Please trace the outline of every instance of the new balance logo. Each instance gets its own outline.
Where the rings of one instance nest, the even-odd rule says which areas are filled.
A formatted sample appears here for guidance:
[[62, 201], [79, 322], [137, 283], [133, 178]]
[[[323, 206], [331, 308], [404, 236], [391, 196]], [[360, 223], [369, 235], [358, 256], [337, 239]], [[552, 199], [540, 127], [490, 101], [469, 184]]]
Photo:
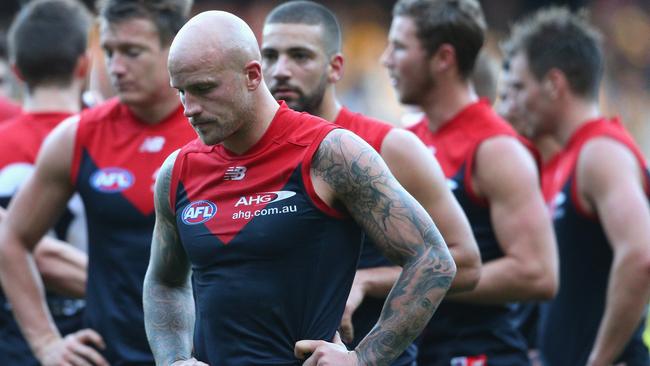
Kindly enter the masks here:
[[147, 137], [143, 142], [139, 149], [140, 152], [144, 152], [155, 153], [161, 151], [165, 143], [165, 138], [162, 136], [153, 136], [151, 137]]
[[247, 168], [242, 166], [238, 166], [236, 167], [229, 167], [226, 171], [224, 176], [224, 180], [240, 180], [244, 179]]

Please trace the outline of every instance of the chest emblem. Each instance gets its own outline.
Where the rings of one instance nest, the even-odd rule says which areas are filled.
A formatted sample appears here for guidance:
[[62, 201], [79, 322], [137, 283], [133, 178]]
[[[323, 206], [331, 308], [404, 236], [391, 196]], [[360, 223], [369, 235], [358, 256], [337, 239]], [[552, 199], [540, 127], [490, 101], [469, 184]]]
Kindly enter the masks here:
[[244, 179], [247, 169], [246, 167], [242, 166], [238, 166], [234, 167], [229, 167], [226, 171], [224, 176], [224, 180], [240, 180]]
[[165, 138], [162, 136], [152, 136], [146, 138], [141, 145], [139, 149], [140, 152], [144, 152], [153, 153], [160, 152], [164, 146], [165, 142]]
[[98, 191], [106, 193], [116, 193], [121, 192], [131, 187], [134, 183], [135, 179], [132, 173], [125, 169], [117, 167], [110, 167], [99, 170], [90, 176], [90, 185]]
[[199, 201], [195, 201], [186, 206], [183, 210], [181, 214], [181, 218], [184, 223], [188, 225], [194, 225], [203, 223], [209, 220], [214, 217], [217, 212], [217, 208], [216, 204], [210, 201], [206, 200], [201, 200]]

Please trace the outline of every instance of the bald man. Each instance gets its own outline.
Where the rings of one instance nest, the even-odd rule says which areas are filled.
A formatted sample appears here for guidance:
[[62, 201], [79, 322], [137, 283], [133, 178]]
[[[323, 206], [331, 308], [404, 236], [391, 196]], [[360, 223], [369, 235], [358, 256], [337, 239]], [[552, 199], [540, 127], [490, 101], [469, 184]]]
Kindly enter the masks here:
[[[427, 212], [398, 184], [374, 149], [356, 136], [312, 115], [297, 113], [275, 100], [263, 81], [257, 40], [246, 23], [229, 13], [213, 11], [199, 14], [183, 27], [171, 46], [168, 64], [172, 86], [178, 90], [185, 113], [200, 138], [170, 156], [163, 165], [155, 190], [156, 222], [150, 262], [144, 285], [145, 323], [150, 344], [158, 364], [247, 366], [252, 365], [354, 365], [389, 364], [419, 334], [450, 286], [456, 271], [451, 255]], [[363, 228], [372, 237], [379, 248], [404, 268], [387, 300], [386, 306], [374, 330], [350, 353], [335, 335], [355, 273]]]

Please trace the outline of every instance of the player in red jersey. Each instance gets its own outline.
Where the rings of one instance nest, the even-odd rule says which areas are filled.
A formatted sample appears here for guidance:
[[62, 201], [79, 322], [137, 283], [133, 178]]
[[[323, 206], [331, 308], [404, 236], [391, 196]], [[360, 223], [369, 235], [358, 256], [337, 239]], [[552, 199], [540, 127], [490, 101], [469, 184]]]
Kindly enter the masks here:
[[[18, 77], [22, 79], [26, 86], [24, 98], [24, 113], [19, 113], [0, 127], [0, 217], [4, 218], [4, 210], [20, 187], [33, 171], [38, 151], [47, 134], [66, 118], [80, 110], [80, 97], [84, 83], [89, 60], [86, 55], [87, 32], [90, 26], [90, 15], [84, 7], [70, 0], [38, 0], [21, 9], [10, 29], [9, 36], [11, 58]], [[56, 225], [52, 235], [43, 239], [36, 249], [35, 260], [47, 288], [83, 299], [85, 293], [87, 257], [82, 251], [86, 246], [83, 229], [77, 236], [78, 227], [83, 225], [83, 211], [77, 197], [68, 204], [68, 209]], [[0, 359], [12, 365], [38, 365], [12, 314], [11, 307], [5, 299], [4, 293], [0, 293]], [[73, 333], [81, 328], [83, 300], [67, 298], [48, 291], [47, 303], [55, 321], [63, 334]], [[72, 242], [76, 247], [59, 242], [56, 238]], [[60, 47], [60, 42], [66, 42], [68, 47]], [[60, 67], [51, 67], [54, 62]]]
[[647, 164], [632, 138], [618, 120], [603, 117], [598, 102], [598, 92], [604, 64], [600, 35], [582, 14], [576, 14], [565, 8], [554, 7], [541, 10], [516, 24], [506, 45], [513, 82], [517, 87], [514, 96], [533, 135], [550, 137], [561, 145], [561, 151], [546, 164], [544, 171], [544, 191], [553, 214], [560, 256], [560, 289], [556, 298], [542, 307], [539, 346], [543, 364], [553, 365], [583, 365], [596, 366], [618, 364], [633, 366], [650, 364], [647, 347], [642, 343], [643, 317], [650, 294], [650, 211], [648, 203], [649, 178]]
[[[439, 228], [449, 246], [458, 268], [458, 274], [451, 290], [471, 289], [478, 280], [480, 263], [478, 251], [466, 218], [446, 185], [445, 179], [436, 161], [421, 142], [410, 132], [348, 110], [338, 102], [335, 91], [335, 84], [342, 78], [344, 58], [340, 51], [340, 28], [334, 14], [324, 6], [310, 1], [294, 1], [277, 6], [267, 17], [263, 31], [262, 48], [262, 63], [265, 79], [276, 100], [284, 100], [291, 108], [322, 117], [355, 133], [361, 137], [380, 153], [395, 176], [414, 197], [425, 207]], [[400, 273], [399, 267], [394, 266], [375, 249], [371, 241], [367, 241], [364, 245], [358, 272], [346, 307], [341, 328], [344, 340], [353, 347], [367, 334], [376, 321], [386, 296]], [[400, 360], [401, 364], [409, 365], [414, 361], [415, 351], [410, 349]]]
[[[169, 67], [172, 84], [179, 92], [186, 113], [201, 139], [165, 161], [156, 189], [156, 225], [150, 265], [145, 282], [144, 298], [147, 332], [158, 363], [184, 365], [198, 364], [190, 358], [193, 348], [212, 365], [314, 365], [319, 364], [352, 365], [386, 364], [396, 358], [417, 336], [450, 286], [455, 270], [452, 257], [428, 214], [394, 179], [375, 150], [357, 136], [319, 118], [278, 105], [263, 80], [258, 43], [249, 27], [240, 19], [225, 12], [205, 12], [188, 21], [174, 41], [170, 50]], [[339, 233], [353, 217], [383, 251], [403, 266], [402, 274], [387, 298], [385, 310], [376, 326], [352, 353], [341, 344], [331, 344], [345, 306], [346, 290], [351, 285], [356, 267], [351, 253], [358, 249], [361, 234], [357, 226], [345, 236], [345, 251], [334, 250], [342, 244], [328, 240]], [[275, 206], [243, 215], [245, 226], [237, 209], [280, 198], [297, 209], [286, 211]], [[192, 343], [195, 308], [199, 311], [195, 321], [225, 324], [225, 328], [199, 324]], [[276, 192], [265, 200], [254, 192], [268, 187]], [[200, 275], [194, 277], [194, 298], [189, 280], [190, 264]], [[277, 192], [292, 170], [289, 185]], [[239, 300], [245, 308], [240, 313], [234, 308]], [[356, 249], [347, 244], [353, 237], [357, 237]], [[323, 230], [320, 222], [336, 231]], [[294, 297], [295, 292], [314, 295]]]
[[416, 105], [424, 111], [426, 117], [411, 129], [430, 147], [440, 163], [458, 200], [464, 208], [476, 236], [483, 262], [481, 277], [474, 291], [449, 295], [424, 333], [419, 350], [418, 364], [426, 366], [470, 363], [496, 365], [528, 365], [527, 344], [512, 322], [514, 314], [512, 302], [552, 298], [557, 288], [557, 261], [552, 226], [540, 191], [538, 169], [532, 156], [520, 142], [514, 130], [492, 110], [487, 101], [479, 99], [473, 89], [469, 77], [484, 40], [485, 21], [479, 3], [473, 0], [400, 0], [394, 7], [388, 45], [382, 58], [401, 102]]
[[[0, 266], [4, 286], [22, 330], [40, 362], [46, 365], [93, 363], [97, 365], [154, 365], [154, 360], [146, 340], [141, 300], [142, 284], [150, 251], [151, 235], [155, 218], [153, 204], [153, 187], [158, 169], [167, 155], [193, 138], [194, 134], [183, 114], [177, 95], [169, 86], [166, 59], [172, 39], [185, 21], [191, 3], [183, 0], [149, 1], [125, 0], [109, 0], [102, 3], [100, 9], [101, 44], [106, 54], [107, 67], [119, 97], [75, 116], [58, 126], [47, 139], [39, 154], [35, 171], [13, 200], [1, 229]], [[28, 270], [33, 246], [49, 228], [75, 190], [80, 193], [86, 210], [90, 247], [84, 325], [96, 332], [88, 330], [85, 337], [61, 337], [45, 308], [38, 278]]]

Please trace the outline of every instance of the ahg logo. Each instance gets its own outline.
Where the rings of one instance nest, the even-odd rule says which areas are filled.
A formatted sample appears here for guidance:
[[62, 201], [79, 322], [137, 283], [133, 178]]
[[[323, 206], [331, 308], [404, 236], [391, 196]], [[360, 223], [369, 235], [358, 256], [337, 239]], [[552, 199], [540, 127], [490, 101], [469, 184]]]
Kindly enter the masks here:
[[229, 167], [226, 171], [224, 176], [224, 180], [240, 180], [244, 179], [247, 168], [243, 166], [237, 166], [235, 167]]
[[294, 196], [297, 193], [290, 191], [275, 191], [271, 192], [257, 193], [253, 195], [240, 197], [240, 198], [235, 205], [235, 207], [242, 205], [248, 206], [253, 205], [257, 205], [268, 204], [274, 202], [280, 201]]

